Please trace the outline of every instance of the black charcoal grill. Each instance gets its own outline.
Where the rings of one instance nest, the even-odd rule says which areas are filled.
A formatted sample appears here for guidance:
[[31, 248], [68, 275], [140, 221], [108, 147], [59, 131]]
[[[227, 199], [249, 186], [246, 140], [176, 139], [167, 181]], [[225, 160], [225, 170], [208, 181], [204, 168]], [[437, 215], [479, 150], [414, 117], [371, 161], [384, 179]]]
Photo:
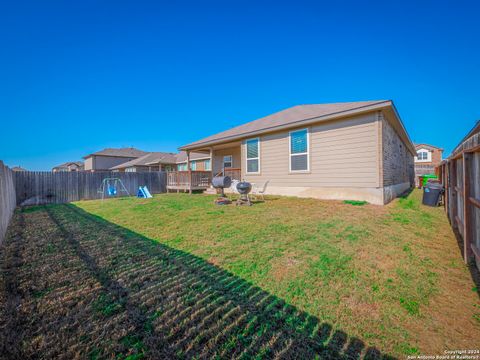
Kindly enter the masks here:
[[220, 189], [221, 192], [219, 196], [215, 201], [216, 204], [221, 205], [230, 204], [231, 202], [225, 195], [224, 190], [225, 188], [229, 188], [231, 185], [231, 178], [228, 176], [217, 176], [212, 179], [212, 186], [216, 189]]
[[244, 181], [237, 183], [237, 191], [239, 192], [240, 196], [236, 203], [236, 205], [246, 205], [250, 206], [252, 205], [250, 199], [251, 198], [247, 195], [251, 192], [252, 187], [251, 183]]

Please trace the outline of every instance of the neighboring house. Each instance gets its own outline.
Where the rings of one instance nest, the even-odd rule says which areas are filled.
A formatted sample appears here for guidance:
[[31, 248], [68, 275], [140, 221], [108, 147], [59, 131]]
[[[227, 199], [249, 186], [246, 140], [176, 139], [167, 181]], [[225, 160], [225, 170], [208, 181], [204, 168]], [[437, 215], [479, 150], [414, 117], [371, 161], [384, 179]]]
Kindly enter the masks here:
[[[156, 152], [152, 152], [140, 157], [113, 167], [109, 170], [121, 172], [138, 172], [161, 171], [187, 171], [187, 157], [186, 152], [181, 152], [177, 154], [173, 153]], [[191, 170], [198, 171], [204, 170], [205, 171], [210, 171], [211, 169], [209, 156], [202, 153], [191, 153], [190, 158]]]
[[442, 160], [443, 149], [432, 145], [421, 143], [423, 144], [416, 144], [415, 146], [417, 153], [414, 159], [415, 165], [415, 180], [418, 185], [418, 177], [422, 175], [435, 173], [435, 168], [439, 166]]
[[[190, 154], [190, 164], [191, 170], [196, 171], [212, 171], [211, 164], [210, 154], [192, 152]], [[176, 154], [176, 165], [178, 171], [188, 171], [187, 162], [187, 153], [184, 151], [179, 152], [181, 153]]]
[[69, 172], [82, 171], [84, 170], [84, 166], [83, 162], [79, 161], [75, 161], [77, 162], [67, 162], [63, 164], [53, 167], [52, 170], [54, 172]]
[[83, 157], [85, 159], [84, 168], [85, 171], [108, 171], [113, 167], [134, 159], [136, 159], [147, 154], [148, 153], [134, 148], [108, 148], [103, 150], [93, 153]]
[[213, 174], [230, 169], [238, 168], [241, 179], [260, 184], [269, 181], [268, 193], [273, 194], [330, 199], [341, 199], [364, 200], [376, 204], [385, 204], [414, 185], [414, 158], [416, 151], [391, 100], [373, 101], [296, 106], [211, 136], [181, 147], [180, 150], [212, 153]]
[[24, 171], [28, 171], [28, 170], [19, 166], [16, 166], [10, 169], [13, 171], [18, 172]]
[[151, 152], [140, 157], [123, 163], [115, 166], [111, 168], [112, 171], [125, 172], [147, 172], [154, 171], [171, 170], [174, 168], [175, 160], [175, 154], [171, 153], [159, 152]]

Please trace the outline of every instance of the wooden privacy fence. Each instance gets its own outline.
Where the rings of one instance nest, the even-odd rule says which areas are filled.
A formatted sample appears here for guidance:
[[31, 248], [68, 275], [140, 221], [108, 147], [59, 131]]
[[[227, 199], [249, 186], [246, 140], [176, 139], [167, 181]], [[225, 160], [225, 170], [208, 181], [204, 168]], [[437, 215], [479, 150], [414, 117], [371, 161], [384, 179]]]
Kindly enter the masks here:
[[480, 132], [473, 135], [458, 146], [449, 158], [442, 162], [440, 166], [440, 177], [445, 188], [445, 210], [453, 227], [457, 229], [463, 241], [463, 257], [467, 264], [471, 258], [475, 259], [477, 266], [480, 270]]
[[16, 206], [15, 187], [14, 189], [13, 171], [6, 166], [0, 160], [0, 243], [2, 243], [4, 237], [9, 223], [14, 211]]
[[[136, 195], [138, 191], [138, 186], [147, 186], [152, 194], [166, 192], [166, 174], [163, 172], [127, 172], [123, 173], [117, 172], [42, 172], [21, 171], [23, 172], [15, 172], [14, 178], [16, 193], [16, 201], [17, 205], [35, 205], [53, 203], [63, 203], [82, 200], [98, 199], [103, 197], [99, 191], [105, 178], [120, 178], [131, 196]], [[118, 194], [123, 195], [120, 191], [117, 187]], [[105, 198], [109, 197], [105, 194]]]

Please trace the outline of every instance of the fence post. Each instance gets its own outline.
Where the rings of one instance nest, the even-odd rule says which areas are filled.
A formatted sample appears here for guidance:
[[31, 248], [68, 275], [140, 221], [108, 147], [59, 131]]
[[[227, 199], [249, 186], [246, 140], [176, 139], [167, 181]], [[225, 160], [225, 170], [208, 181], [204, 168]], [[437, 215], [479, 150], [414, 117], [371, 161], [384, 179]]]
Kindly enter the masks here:
[[450, 192], [449, 185], [449, 179], [448, 162], [443, 165], [442, 164], [443, 174], [443, 182], [445, 190], [444, 199], [444, 208], [447, 215], [449, 218], [449, 210], [448, 212], [449, 206], [449, 196]]
[[457, 184], [457, 178], [456, 159], [454, 159], [450, 162], [451, 184], [451, 218], [451, 222], [454, 228], [457, 228], [456, 215], [457, 217], [457, 207], [458, 203], [457, 198], [458, 194], [456, 190]]
[[470, 192], [471, 194], [470, 186], [471, 164], [471, 154], [464, 151], [463, 156], [463, 202], [464, 210], [463, 229], [464, 251], [464, 259], [465, 263], [468, 263], [472, 255], [471, 243], [472, 241], [471, 237], [472, 233], [471, 231], [472, 223], [472, 216], [470, 200]]

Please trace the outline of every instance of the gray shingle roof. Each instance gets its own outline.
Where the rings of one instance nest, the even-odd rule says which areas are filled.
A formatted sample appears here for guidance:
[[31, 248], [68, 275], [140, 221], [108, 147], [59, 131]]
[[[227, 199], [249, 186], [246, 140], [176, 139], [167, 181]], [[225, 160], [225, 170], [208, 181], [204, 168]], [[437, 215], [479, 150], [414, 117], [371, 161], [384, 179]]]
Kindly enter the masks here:
[[377, 100], [373, 101], [349, 102], [325, 104], [298, 105], [250, 122], [210, 136], [205, 138], [183, 146], [179, 149], [187, 149], [198, 145], [209, 144], [228, 140], [238, 138], [242, 136], [247, 136], [252, 133], [273, 131], [275, 128], [282, 127], [289, 125], [293, 127], [300, 122], [311, 119], [320, 118], [324, 116], [337, 114], [341, 116], [343, 112], [355, 110], [361, 111], [363, 108], [383, 103], [390, 103], [390, 100]]
[[83, 157], [85, 159], [94, 155], [110, 156], [119, 157], [136, 157], [136, 158], [144, 155], [148, 153], [146, 152], [135, 148], [129, 147], [131, 148], [107, 148], [91, 154], [87, 155]]
[[151, 152], [140, 157], [126, 162], [113, 167], [110, 169], [121, 169], [130, 167], [135, 166], [144, 166], [150, 164], [156, 164], [160, 163], [165, 164], [176, 164], [176, 158], [174, 153], [156, 152]]
[[19, 166], [16, 166], [10, 169], [13, 171], [28, 171], [28, 170], [24, 168]]
[[[177, 154], [173, 153], [157, 152], [151, 152], [141, 157], [137, 158], [118, 165], [111, 168], [111, 170], [122, 169], [134, 166], [144, 166], [160, 164], [175, 164], [179, 163], [186, 162], [187, 157], [185, 152], [181, 152]], [[208, 154], [193, 152], [190, 155], [191, 160], [195, 160], [205, 158], [209, 158]]]
[[54, 169], [57, 168], [65, 168], [72, 164], [74, 164], [78, 166], [78, 167], [82, 167], [84, 165], [83, 162], [79, 161], [74, 161], [72, 162], [66, 162], [62, 164], [55, 166]]
[[424, 143], [415, 143], [414, 145], [417, 150], [422, 147], [425, 147], [433, 149], [438, 149], [442, 151], [445, 149], [436, 146]]
[[[206, 159], [210, 158], [210, 155], [208, 154], [196, 152], [191, 152], [190, 154], [190, 158], [191, 160]], [[177, 154], [176, 155], [176, 163], [180, 163], [188, 161], [187, 160], [187, 155], [185, 151], [182, 151]]]

